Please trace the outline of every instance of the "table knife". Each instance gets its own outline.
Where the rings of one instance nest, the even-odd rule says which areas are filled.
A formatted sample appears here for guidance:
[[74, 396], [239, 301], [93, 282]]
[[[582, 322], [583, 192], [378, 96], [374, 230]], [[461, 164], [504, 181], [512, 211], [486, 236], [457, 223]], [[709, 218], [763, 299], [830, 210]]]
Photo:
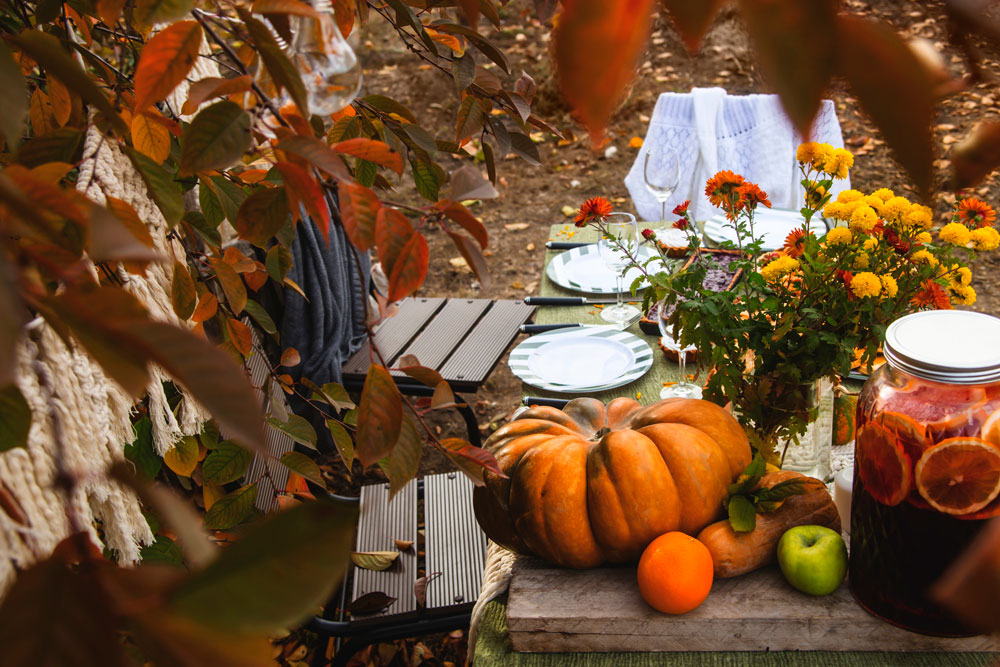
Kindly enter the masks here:
[[529, 396], [524, 396], [521, 401], [524, 406], [538, 405], [554, 407], [560, 409], [564, 407], [568, 402], [569, 399], [560, 399]]
[[557, 250], [567, 250], [589, 245], [592, 245], [597, 242], [569, 242], [550, 241], [546, 242], [546, 249]]
[[[529, 296], [524, 298], [524, 303], [528, 305], [545, 306], [571, 306], [602, 305], [615, 304], [617, 301], [614, 296], [601, 298], [589, 299], [585, 297], [559, 297], [537, 296]], [[625, 300], [627, 302], [631, 300], [626, 297]]]
[[519, 328], [521, 333], [532, 334], [536, 334], [559, 329], [568, 328], [578, 328], [584, 326], [579, 323], [561, 323], [559, 324], [522, 324]]

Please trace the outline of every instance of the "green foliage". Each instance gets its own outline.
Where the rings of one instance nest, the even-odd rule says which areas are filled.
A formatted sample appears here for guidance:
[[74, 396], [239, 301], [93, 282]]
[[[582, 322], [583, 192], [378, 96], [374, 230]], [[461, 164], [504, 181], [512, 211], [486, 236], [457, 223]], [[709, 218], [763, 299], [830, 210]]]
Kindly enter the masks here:
[[32, 417], [30, 408], [16, 385], [10, 385], [0, 388], [0, 453], [13, 448], [26, 446]]

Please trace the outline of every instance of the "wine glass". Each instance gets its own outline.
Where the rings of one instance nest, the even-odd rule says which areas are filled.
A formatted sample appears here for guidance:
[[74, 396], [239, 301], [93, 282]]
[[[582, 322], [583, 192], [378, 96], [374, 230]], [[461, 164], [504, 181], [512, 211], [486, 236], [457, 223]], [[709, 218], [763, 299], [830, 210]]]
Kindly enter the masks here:
[[679, 158], [677, 152], [669, 147], [665, 146], [658, 148], [650, 148], [645, 154], [643, 170], [644, 181], [647, 189], [661, 205], [661, 221], [666, 227], [666, 202], [678, 187], [680, 177]]
[[679, 382], [671, 386], [664, 386], [659, 394], [661, 399], [674, 397], [689, 398], [701, 398], [703, 393], [701, 387], [687, 380], [686, 369], [686, 358], [689, 353], [695, 352], [697, 348], [693, 345], [681, 349], [680, 342], [676, 342], [670, 332], [669, 320], [671, 312], [665, 299], [656, 304], [656, 319], [663, 340], [663, 344], [669, 348], [677, 350], [680, 378]]
[[632, 214], [623, 212], [613, 212], [607, 216], [602, 224], [603, 234], [598, 243], [599, 256], [607, 267], [616, 273], [616, 305], [602, 310], [601, 315], [602, 319], [615, 324], [620, 328], [624, 329], [630, 321], [638, 317], [641, 313], [635, 306], [625, 304], [623, 296], [624, 289], [623, 284], [624, 273], [633, 258], [637, 258], [638, 248], [638, 230], [635, 218]]
[[294, 36], [289, 55], [302, 77], [311, 113], [323, 116], [329, 115], [346, 107], [355, 97], [360, 89], [362, 78], [362, 68], [353, 50], [340, 32], [330, 0], [312, 0], [311, 4], [316, 12], [315, 16], [293, 16], [293, 32]]

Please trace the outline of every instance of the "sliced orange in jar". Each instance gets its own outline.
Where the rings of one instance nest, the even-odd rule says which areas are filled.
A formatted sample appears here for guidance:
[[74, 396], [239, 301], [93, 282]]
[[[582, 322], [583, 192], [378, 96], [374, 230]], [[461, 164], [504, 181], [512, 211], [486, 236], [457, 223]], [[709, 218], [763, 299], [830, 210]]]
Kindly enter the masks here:
[[902, 502], [909, 494], [912, 483], [911, 460], [893, 434], [879, 423], [869, 422], [860, 429], [856, 437], [857, 453], [856, 464], [865, 490], [878, 502], [888, 506], [895, 506]]
[[1000, 447], [1000, 410], [997, 410], [990, 415], [982, 426], [981, 437], [988, 442]]
[[878, 423], [894, 436], [912, 461], [919, 459], [925, 449], [932, 444], [926, 427], [908, 415], [899, 412], [884, 410], [875, 415], [873, 421]]
[[935, 510], [951, 515], [964, 515], [976, 512], [986, 507], [1000, 494], [1000, 448], [980, 438], [957, 437], [945, 440], [927, 449], [916, 465], [915, 476], [918, 492]]

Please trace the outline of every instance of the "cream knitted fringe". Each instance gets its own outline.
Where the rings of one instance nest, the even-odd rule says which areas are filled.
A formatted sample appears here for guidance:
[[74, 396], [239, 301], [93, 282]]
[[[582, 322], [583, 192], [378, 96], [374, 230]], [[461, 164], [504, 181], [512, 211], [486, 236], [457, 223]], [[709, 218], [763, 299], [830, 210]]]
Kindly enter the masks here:
[[[133, 400], [76, 344], [66, 345], [47, 323], [36, 319], [18, 350], [18, 385], [33, 413], [28, 446], [0, 454], [0, 482], [13, 494], [27, 521], [22, 525], [0, 510], [0, 565], [0, 596], [10, 587], [18, 571], [47, 556], [70, 529], [66, 503], [52, 485], [56, 471], [52, 411], [58, 416], [66, 467], [82, 480], [69, 504], [78, 525], [87, 526], [95, 543], [99, 543], [95, 524], [99, 521], [106, 546], [114, 550], [121, 565], [138, 563], [141, 546], [152, 543], [153, 537], [133, 493], [105, 479], [104, 470], [112, 463], [123, 459], [123, 446], [134, 438], [130, 417]], [[142, 179], [114, 138], [104, 137], [92, 126], [86, 135], [77, 187], [94, 201], [104, 204], [108, 195], [129, 203], [144, 221], [154, 241], [154, 250], [165, 259], [148, 267], [143, 277], [118, 270], [117, 274], [127, 290], [143, 303], [153, 318], [183, 327], [174, 313], [170, 298], [173, 259], [184, 262], [184, 250], [176, 240], [167, 237], [167, 223], [151, 198]], [[176, 415], [170, 408], [161, 383], [169, 378], [155, 367], [147, 391], [155, 451], [162, 455], [183, 436], [197, 434], [209, 416], [202, 406], [184, 395]], [[220, 75], [214, 61], [200, 57], [188, 80]], [[178, 112], [190, 85], [186, 80], [167, 101]], [[41, 383], [36, 371], [48, 376]], [[210, 53], [206, 43], [201, 54]], [[51, 396], [42, 387], [52, 387]]]

